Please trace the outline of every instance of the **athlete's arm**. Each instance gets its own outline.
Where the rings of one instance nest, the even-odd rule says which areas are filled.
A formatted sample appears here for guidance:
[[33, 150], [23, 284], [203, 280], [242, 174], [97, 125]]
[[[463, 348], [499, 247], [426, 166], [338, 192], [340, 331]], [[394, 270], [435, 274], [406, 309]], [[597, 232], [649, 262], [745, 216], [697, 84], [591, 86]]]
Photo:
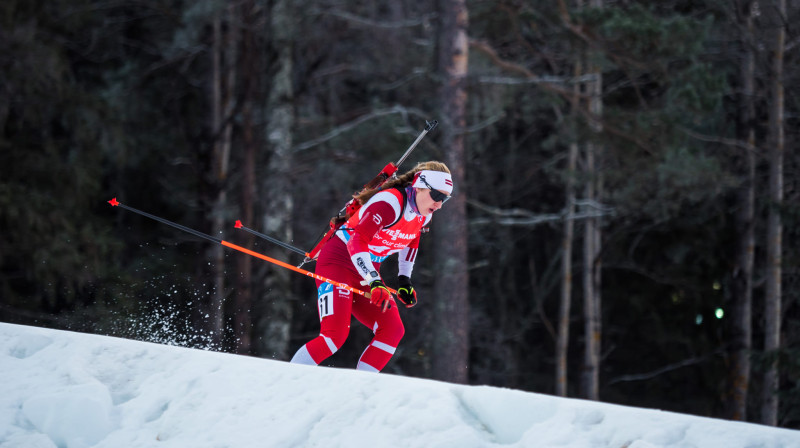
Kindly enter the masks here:
[[419, 234], [409, 245], [401, 250], [398, 256], [398, 275], [403, 275], [410, 278], [418, 251], [420, 239]]
[[388, 202], [379, 200], [365, 205], [359, 212], [361, 217], [358, 223], [355, 227], [354, 232], [347, 244], [348, 251], [351, 256], [351, 259], [359, 274], [369, 283], [380, 278], [370, 258], [369, 244], [377, 233], [386, 225], [388, 225], [395, 221], [398, 213], [392, 205]]

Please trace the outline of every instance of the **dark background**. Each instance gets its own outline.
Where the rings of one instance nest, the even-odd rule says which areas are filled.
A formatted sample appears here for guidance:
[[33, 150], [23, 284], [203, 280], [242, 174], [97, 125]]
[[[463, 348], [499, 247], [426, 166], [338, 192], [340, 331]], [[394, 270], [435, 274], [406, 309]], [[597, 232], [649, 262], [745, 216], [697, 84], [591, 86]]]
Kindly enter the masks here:
[[[431, 118], [441, 125], [424, 139], [401, 170], [421, 161], [448, 157], [440, 138], [444, 127], [464, 137], [464, 182], [454, 192], [467, 200], [468, 284], [468, 382], [553, 394], [566, 184], [573, 178], [579, 202], [587, 182], [602, 177], [602, 193], [577, 211], [600, 210], [602, 325], [600, 400], [717, 417], [729, 417], [731, 325], [736, 249], [742, 237], [736, 226], [745, 153], [755, 153], [754, 251], [751, 362], [747, 420], [760, 422], [761, 378], [770, 361], [779, 359], [779, 425], [800, 429], [800, 381], [798, 285], [798, 187], [796, 141], [798, 125], [797, 2], [790, 1], [781, 22], [770, 19], [777, 2], [681, 1], [608, 1], [600, 8], [563, 3], [574, 27], [568, 26], [553, 2], [470, 1], [466, 125], [457, 131], [439, 112], [441, 75], [436, 70], [437, 35], [449, 2], [401, 1], [175, 1], [5, 0], [0, 7], [0, 320], [235, 352], [284, 360], [318, 331], [313, 280], [277, 268], [228, 250], [217, 259], [212, 243], [110, 205], [111, 199], [298, 265], [302, 257], [236, 231], [231, 223], [250, 214], [249, 226], [308, 250], [348, 197], [404, 151]], [[421, 303], [402, 312], [407, 334], [385, 372], [441, 380], [431, 362], [431, 336], [438, 323], [433, 286], [447, 271], [432, 262], [437, 226], [449, 225], [448, 203], [423, 241], [413, 277]], [[786, 33], [784, 61], [785, 140], [783, 201], [777, 203], [768, 196], [771, 132], [773, 33], [782, 26]], [[781, 349], [763, 350], [768, 214], [777, 209], [782, 225]], [[581, 283], [583, 218], [575, 222], [568, 395], [580, 397], [584, 339]], [[571, 104], [573, 88], [591, 78], [575, 78], [578, 59], [602, 74], [602, 130], [592, 127], [588, 108]], [[371, 334], [354, 322], [349, 342], [325, 365], [352, 368]], [[744, 99], [743, 66], [748, 48], [755, 57], [755, 90]], [[603, 149], [596, 170], [588, 171], [584, 157], [587, 143]], [[751, 33], [742, 27], [744, 6], [758, 7]], [[580, 145], [576, 170], [568, 172], [568, 145]], [[396, 261], [384, 265], [386, 281], [396, 287]], [[742, 129], [754, 129], [755, 145], [748, 148]], [[754, 104], [754, 116], [743, 120], [744, 101]], [[221, 317], [225, 330], [212, 333], [214, 315]], [[223, 171], [218, 161], [227, 147], [229, 165]]]

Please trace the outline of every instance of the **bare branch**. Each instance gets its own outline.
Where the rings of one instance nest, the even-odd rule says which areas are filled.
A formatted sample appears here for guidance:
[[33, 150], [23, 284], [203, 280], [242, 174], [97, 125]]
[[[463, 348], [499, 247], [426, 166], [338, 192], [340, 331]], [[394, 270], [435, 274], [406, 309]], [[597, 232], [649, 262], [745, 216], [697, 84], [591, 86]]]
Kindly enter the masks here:
[[[563, 221], [567, 215], [567, 208], [556, 214], [537, 214], [529, 210], [516, 208], [508, 209], [502, 209], [494, 207], [472, 200], [467, 200], [468, 204], [493, 216], [494, 217], [477, 218], [470, 221], [470, 224], [479, 225], [496, 224], [510, 226], [523, 226], [530, 227], [545, 223]], [[609, 207], [592, 200], [576, 200], [574, 204], [580, 206], [583, 210], [572, 215], [574, 220], [580, 220], [614, 215], [615, 211], [612, 207]]]
[[437, 17], [437, 13], [432, 13], [424, 15], [421, 18], [404, 20], [392, 22], [383, 22], [375, 21], [344, 11], [334, 9], [321, 12], [324, 14], [330, 15], [359, 25], [376, 28], [393, 29], [413, 27], [427, 24], [432, 19]]
[[744, 140], [730, 139], [716, 136], [701, 134], [685, 128], [684, 127], [683, 131], [688, 135], [696, 139], [703, 141], [717, 143], [727, 146], [735, 147], [749, 151], [755, 151], [757, 155], [759, 148]]
[[496, 65], [505, 70], [518, 73], [529, 79], [538, 79], [539, 77], [528, 69], [520, 64], [502, 59], [490, 45], [485, 42], [472, 39], [469, 43], [471, 48], [479, 50], [490, 58]]
[[689, 366], [702, 363], [706, 361], [710, 358], [723, 352], [722, 350], [718, 350], [710, 354], [691, 358], [675, 363], [663, 367], [650, 372], [639, 374], [622, 375], [612, 379], [606, 385], [611, 385], [622, 382], [635, 381], [639, 381], [651, 379], [665, 373]]
[[506, 117], [505, 113], [500, 113], [496, 115], [491, 117], [490, 117], [483, 121], [468, 127], [461, 130], [461, 133], [466, 134], [476, 132], [484, 128], [488, 127]]
[[800, 37], [798, 37], [786, 43], [785, 52], [789, 52], [796, 46], [800, 43]]
[[544, 76], [533, 78], [519, 78], [495, 76], [482, 76], [477, 78], [480, 83], [495, 84], [517, 85], [528, 84], [574, 84], [588, 82], [595, 82], [599, 76], [595, 74], [586, 74], [578, 77], [566, 77]]
[[504, 70], [521, 74], [532, 83], [540, 84], [547, 89], [566, 96], [573, 95], [573, 92], [558, 85], [545, 81], [540, 77], [525, 67], [517, 63], [505, 60], [498, 55], [494, 48], [485, 42], [474, 40], [469, 40], [470, 47], [480, 51], [491, 59], [494, 64]]
[[378, 88], [385, 91], [392, 90], [397, 88], [412, 81], [413, 80], [426, 74], [427, 70], [423, 68], [419, 67], [415, 67], [411, 73], [400, 79], [396, 81], [389, 84], [383, 86], [379, 86]]
[[333, 129], [327, 133], [317, 138], [298, 144], [292, 148], [292, 152], [298, 152], [309, 149], [333, 139], [338, 136], [368, 121], [389, 115], [396, 114], [400, 114], [406, 117], [410, 114], [423, 118], [427, 118], [423, 112], [414, 108], [408, 108], [398, 105], [391, 107], [392, 108], [375, 110], [368, 114], [361, 116], [356, 119], [342, 125]]

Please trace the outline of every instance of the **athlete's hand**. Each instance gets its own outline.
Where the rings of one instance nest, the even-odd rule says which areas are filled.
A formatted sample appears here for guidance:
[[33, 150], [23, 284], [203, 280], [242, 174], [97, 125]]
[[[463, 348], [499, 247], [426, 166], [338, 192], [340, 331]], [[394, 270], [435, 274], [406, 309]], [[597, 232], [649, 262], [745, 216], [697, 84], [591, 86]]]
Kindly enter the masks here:
[[398, 281], [399, 287], [397, 291], [398, 293], [398, 299], [408, 308], [412, 307], [417, 304], [417, 299], [416, 292], [413, 286], [409, 277], [404, 275], [398, 275]]
[[382, 308], [382, 312], [385, 312], [388, 308], [392, 300], [392, 294], [383, 283], [381, 279], [377, 279], [370, 283], [370, 296], [369, 298], [371, 303]]

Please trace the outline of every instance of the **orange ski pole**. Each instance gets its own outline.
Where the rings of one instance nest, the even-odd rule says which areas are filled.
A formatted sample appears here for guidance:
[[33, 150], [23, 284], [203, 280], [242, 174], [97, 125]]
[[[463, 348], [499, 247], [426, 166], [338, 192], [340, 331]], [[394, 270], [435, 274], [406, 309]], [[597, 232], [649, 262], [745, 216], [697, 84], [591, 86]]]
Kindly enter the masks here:
[[[246, 254], [269, 262], [278, 266], [286, 268], [321, 281], [326, 282], [354, 293], [369, 298], [371, 293], [353, 287], [347, 284], [330, 279], [281, 261], [229, 242], [198, 231], [142, 211], [118, 202], [116, 198], [108, 201], [112, 206], [117, 206], [176, 228], [187, 232], [196, 236], [222, 245]], [[392, 294], [396, 294], [396, 291], [387, 287]]]

